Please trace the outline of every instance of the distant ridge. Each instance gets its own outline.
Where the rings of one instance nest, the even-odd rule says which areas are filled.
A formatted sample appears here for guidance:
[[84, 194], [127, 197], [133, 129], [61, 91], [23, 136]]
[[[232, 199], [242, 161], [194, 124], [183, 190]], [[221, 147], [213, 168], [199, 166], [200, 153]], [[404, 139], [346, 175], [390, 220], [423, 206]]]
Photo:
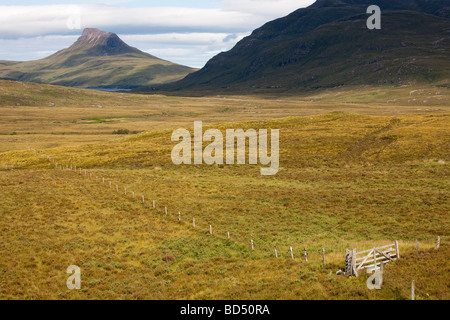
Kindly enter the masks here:
[[[346, 85], [387, 85], [392, 86], [422, 83], [449, 86], [450, 68], [450, 0], [318, 0], [308, 8], [300, 9], [287, 16], [267, 23], [242, 40], [230, 51], [221, 53], [213, 58], [200, 70], [175, 83], [158, 88], [167, 91], [187, 91], [191, 92], [218, 91], [241, 93], [267, 91], [272, 92], [296, 92], [311, 89], [336, 87]], [[368, 30], [366, 26], [368, 5], [378, 4], [382, 11], [382, 30]]]
[[86, 28], [76, 42], [69, 47], [41, 60], [22, 62], [0, 61], [0, 78], [77, 87], [110, 88], [131, 88], [148, 85], [165, 83], [180, 80], [195, 69], [169, 62], [150, 55], [126, 44], [114, 33], [107, 33], [95, 28]]

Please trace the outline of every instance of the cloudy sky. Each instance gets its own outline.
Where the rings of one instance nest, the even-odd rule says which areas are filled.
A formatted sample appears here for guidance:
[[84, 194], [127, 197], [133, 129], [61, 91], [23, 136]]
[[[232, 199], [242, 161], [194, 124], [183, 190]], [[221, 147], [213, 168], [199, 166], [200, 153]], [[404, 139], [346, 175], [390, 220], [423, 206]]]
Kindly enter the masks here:
[[78, 38], [85, 27], [94, 27], [109, 32], [117, 33], [125, 42], [141, 50], [170, 61], [194, 67], [202, 67], [208, 60], [219, 52], [229, 50], [241, 39], [253, 30], [266, 22], [286, 15], [295, 10], [312, 4], [315, 0], [194, 0], [190, 1], [172, 0], [161, 1], [155, 0], [108, 0], [86, 1], [69, 0], [65, 1], [0, 0], [0, 60], [12, 60], [21, 61], [39, 59], [71, 45]]

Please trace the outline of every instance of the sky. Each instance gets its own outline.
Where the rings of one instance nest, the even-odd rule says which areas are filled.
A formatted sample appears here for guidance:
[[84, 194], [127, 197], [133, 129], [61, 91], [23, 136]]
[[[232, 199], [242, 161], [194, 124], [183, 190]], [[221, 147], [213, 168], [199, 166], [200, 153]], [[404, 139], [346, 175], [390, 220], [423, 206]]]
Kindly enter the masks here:
[[220, 52], [229, 50], [240, 40], [265, 23], [288, 14], [297, 9], [309, 6], [315, 0], [195, 0], [191, 1], [169, 0], [164, 1], [158, 0], [112, 0], [82, 1], [72, 0], [62, 1], [0, 0], [0, 60], [26, 61], [40, 59], [69, 46], [81, 35], [83, 29], [87, 27], [115, 33], [128, 44], [163, 59], [188, 66], [200, 68], [211, 58]]

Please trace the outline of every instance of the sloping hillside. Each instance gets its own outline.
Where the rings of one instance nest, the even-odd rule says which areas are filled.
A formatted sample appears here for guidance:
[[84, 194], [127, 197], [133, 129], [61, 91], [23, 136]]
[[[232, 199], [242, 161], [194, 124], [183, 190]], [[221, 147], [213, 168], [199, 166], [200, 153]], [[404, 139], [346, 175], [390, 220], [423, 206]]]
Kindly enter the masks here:
[[[263, 90], [276, 91], [299, 91], [311, 88], [336, 87], [343, 85], [404, 85], [426, 83], [448, 86], [450, 70], [450, 24], [449, 15], [450, 1], [427, 1], [423, 0], [409, 1], [383, 1], [343, 0], [321, 0], [307, 8], [298, 10], [285, 17], [269, 22], [242, 40], [231, 50], [220, 54], [213, 58], [199, 71], [172, 85], [161, 88], [168, 90], [219, 90], [235, 92], [242, 92]], [[370, 4], [378, 4], [382, 11], [382, 30], [368, 30], [365, 23], [369, 16], [366, 11]]]
[[127, 45], [115, 33], [108, 33], [95, 29], [85, 29], [81, 37], [71, 46], [41, 60], [24, 62], [0, 61], [0, 78], [60, 85], [77, 87], [112, 88], [132, 88], [138, 86], [169, 82], [178, 80], [195, 70], [195, 69], [165, 61]]

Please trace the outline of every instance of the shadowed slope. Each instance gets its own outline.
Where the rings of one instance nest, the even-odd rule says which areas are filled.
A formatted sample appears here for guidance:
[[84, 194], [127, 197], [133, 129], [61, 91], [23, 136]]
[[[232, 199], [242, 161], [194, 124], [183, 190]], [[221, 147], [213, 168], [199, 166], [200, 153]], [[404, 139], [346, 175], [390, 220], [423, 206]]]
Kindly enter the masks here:
[[[449, 16], [450, 1], [374, 1], [370, 2], [359, 0], [322, 0], [307, 8], [298, 10], [285, 17], [269, 22], [238, 43], [232, 50], [220, 54], [211, 59], [203, 69], [174, 84], [162, 88], [172, 90], [193, 90], [220, 89], [235, 92], [245, 92], [271, 89], [273, 91], [297, 91], [309, 88], [334, 87], [345, 85], [405, 85], [421, 83], [443, 84], [449, 85], [450, 61], [447, 54], [450, 49], [449, 33], [450, 29]], [[366, 21], [369, 16], [366, 11], [370, 4], [379, 4], [382, 11], [382, 30], [367, 30]]]

